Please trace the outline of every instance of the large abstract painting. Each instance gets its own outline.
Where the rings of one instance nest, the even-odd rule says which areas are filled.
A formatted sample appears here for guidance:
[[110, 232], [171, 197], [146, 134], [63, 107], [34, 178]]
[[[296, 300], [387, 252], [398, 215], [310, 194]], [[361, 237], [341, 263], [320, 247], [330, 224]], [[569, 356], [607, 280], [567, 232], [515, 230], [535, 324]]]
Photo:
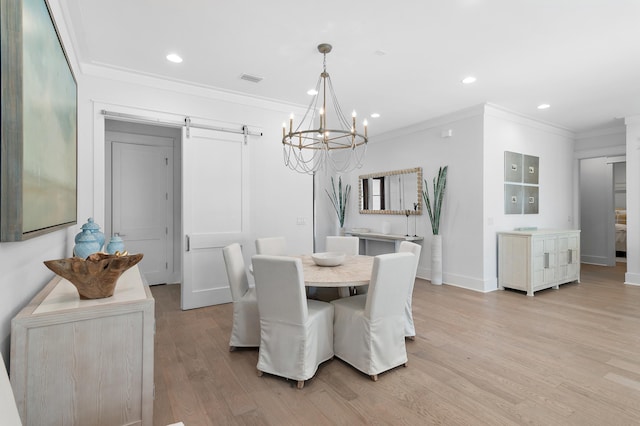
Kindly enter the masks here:
[[2, 153], [0, 176], [1, 182], [0, 241], [18, 241], [75, 224], [77, 216], [77, 86], [47, 4], [44, 0], [0, 0], [2, 7]]

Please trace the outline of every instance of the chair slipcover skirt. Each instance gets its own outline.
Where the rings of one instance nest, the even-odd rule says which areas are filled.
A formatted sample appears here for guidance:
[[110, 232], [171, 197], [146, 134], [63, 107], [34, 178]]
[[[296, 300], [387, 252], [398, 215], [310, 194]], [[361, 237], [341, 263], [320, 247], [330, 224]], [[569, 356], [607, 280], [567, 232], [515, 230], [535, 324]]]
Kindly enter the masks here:
[[231, 292], [233, 304], [233, 324], [229, 344], [231, 349], [238, 347], [259, 347], [260, 339], [259, 315], [255, 288], [249, 286], [244, 260], [241, 247], [238, 243], [233, 243], [223, 248], [223, 255]]
[[334, 321], [342, 329], [334, 334], [334, 349], [335, 355], [359, 370], [369, 375], [376, 375], [395, 367], [404, 364], [408, 361], [405, 344], [404, 333], [397, 330], [404, 330], [404, 317], [401, 312], [392, 317], [379, 318], [373, 321], [364, 316], [364, 311], [367, 294], [363, 294], [334, 301]]
[[258, 347], [260, 343], [259, 315], [255, 288], [250, 287], [244, 295], [237, 301], [233, 301], [233, 324], [229, 346], [232, 347]]
[[288, 324], [276, 321], [261, 320], [260, 325], [262, 331], [257, 369], [263, 372], [299, 381], [311, 379], [315, 374], [319, 364], [333, 358], [333, 305], [309, 299], [308, 304], [308, 324], [304, 325]]
[[324, 302], [306, 299], [301, 259], [281, 256], [257, 255], [252, 258], [260, 318], [260, 344], [257, 368], [259, 372], [264, 372], [298, 381], [298, 388], [302, 387], [305, 380], [312, 378], [317, 370], [319, 364], [333, 358], [333, 306]]
[[409, 293], [405, 307], [405, 336], [414, 339], [416, 335], [416, 333], [412, 313], [412, 297], [418, 264], [420, 259], [421, 247], [420, 245], [406, 241], [400, 243], [399, 252], [409, 252], [414, 254], [415, 258], [415, 263], [414, 272], [411, 278]]
[[395, 253], [375, 256], [369, 293], [336, 300], [331, 302], [334, 306], [334, 355], [377, 380], [377, 374], [407, 363], [405, 340], [405, 306], [408, 295], [411, 277], [415, 272], [415, 256], [411, 253]]

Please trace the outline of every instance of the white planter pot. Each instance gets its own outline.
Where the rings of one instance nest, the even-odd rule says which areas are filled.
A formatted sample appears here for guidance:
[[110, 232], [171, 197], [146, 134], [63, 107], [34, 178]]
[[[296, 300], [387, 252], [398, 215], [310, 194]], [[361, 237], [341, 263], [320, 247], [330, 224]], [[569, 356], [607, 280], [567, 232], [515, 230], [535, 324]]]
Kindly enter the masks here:
[[431, 283], [437, 285], [442, 285], [442, 237], [439, 235], [433, 235], [431, 245]]

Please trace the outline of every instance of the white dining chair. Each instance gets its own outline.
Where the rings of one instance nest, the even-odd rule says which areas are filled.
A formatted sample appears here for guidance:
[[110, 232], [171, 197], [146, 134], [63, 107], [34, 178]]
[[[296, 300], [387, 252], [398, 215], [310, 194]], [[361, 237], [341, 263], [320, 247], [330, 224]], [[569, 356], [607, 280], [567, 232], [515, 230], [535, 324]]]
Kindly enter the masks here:
[[414, 254], [415, 258], [415, 263], [412, 276], [410, 278], [410, 283], [409, 292], [405, 306], [405, 336], [411, 340], [415, 340], [416, 333], [412, 313], [412, 295], [414, 287], [416, 275], [420, 257], [421, 249], [421, 245], [407, 241], [402, 241], [397, 252], [409, 252]]
[[333, 308], [331, 304], [315, 300], [308, 300], [305, 295], [302, 259], [282, 256], [255, 255], [252, 259], [258, 302], [261, 328], [259, 353], [257, 366], [258, 374], [268, 373], [297, 381], [297, 388], [302, 389], [305, 381], [313, 377], [321, 363], [333, 358]]
[[340, 299], [330, 302], [334, 307], [334, 355], [343, 360], [362, 372], [370, 376], [376, 382], [380, 373], [401, 365], [406, 365], [408, 360], [406, 351], [404, 325], [404, 310], [409, 288], [410, 278], [413, 272], [415, 257], [412, 253], [393, 253], [375, 256], [372, 274], [368, 293]]
[[223, 248], [223, 255], [233, 303], [233, 322], [229, 345], [231, 352], [237, 347], [258, 347], [260, 342], [260, 329], [258, 307], [255, 288], [249, 286], [246, 270], [241, 247], [238, 243], [234, 243]]
[[339, 252], [344, 253], [348, 255], [359, 255], [359, 238], [354, 236], [327, 236], [325, 240], [325, 250], [328, 252]]
[[286, 239], [283, 237], [265, 237], [256, 239], [255, 243], [256, 247], [256, 254], [275, 255], [279, 256], [286, 255]]

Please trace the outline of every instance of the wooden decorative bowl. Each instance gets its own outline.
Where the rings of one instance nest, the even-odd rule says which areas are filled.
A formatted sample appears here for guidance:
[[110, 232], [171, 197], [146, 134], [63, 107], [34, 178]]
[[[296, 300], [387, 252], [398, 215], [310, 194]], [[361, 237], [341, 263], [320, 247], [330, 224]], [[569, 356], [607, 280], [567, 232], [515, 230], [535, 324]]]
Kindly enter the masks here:
[[45, 266], [58, 275], [68, 280], [76, 287], [81, 299], [96, 299], [109, 297], [113, 295], [118, 279], [126, 270], [140, 262], [144, 254], [127, 255], [123, 256], [103, 253], [93, 253], [85, 259], [75, 257], [63, 259], [44, 261]]

